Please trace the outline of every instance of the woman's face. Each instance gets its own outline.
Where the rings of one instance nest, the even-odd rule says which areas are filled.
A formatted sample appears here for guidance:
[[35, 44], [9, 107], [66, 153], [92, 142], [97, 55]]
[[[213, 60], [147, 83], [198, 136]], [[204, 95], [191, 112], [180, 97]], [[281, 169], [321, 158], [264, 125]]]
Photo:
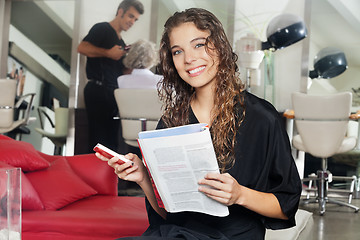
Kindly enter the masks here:
[[177, 72], [183, 80], [196, 89], [198, 89], [215, 85], [215, 78], [219, 64], [217, 55], [214, 51], [209, 49], [206, 51], [205, 43], [208, 36], [210, 35], [208, 31], [200, 31], [193, 23], [189, 22], [190, 23], [184, 23], [172, 29], [169, 36], [172, 56]]

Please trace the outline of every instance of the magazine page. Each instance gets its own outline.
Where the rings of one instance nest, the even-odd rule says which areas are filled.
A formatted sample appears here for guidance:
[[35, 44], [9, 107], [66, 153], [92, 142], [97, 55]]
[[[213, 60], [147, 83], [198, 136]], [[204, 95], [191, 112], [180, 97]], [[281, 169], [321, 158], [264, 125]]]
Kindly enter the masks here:
[[176, 135], [164, 136], [167, 134], [161, 133], [161, 137], [141, 138], [138, 141], [144, 157], [145, 166], [147, 166], [162, 201], [167, 211], [172, 212], [191, 211], [204, 213], [217, 216], [228, 216], [228, 207], [208, 197], [204, 194], [198, 191], [198, 180], [202, 179], [207, 172], [219, 172], [218, 166], [210, 135], [209, 128], [204, 128], [205, 124], [196, 126], [186, 125], [193, 130], [183, 129], [188, 134], [178, 134], [178, 130], [169, 129], [172, 133], [176, 132]]

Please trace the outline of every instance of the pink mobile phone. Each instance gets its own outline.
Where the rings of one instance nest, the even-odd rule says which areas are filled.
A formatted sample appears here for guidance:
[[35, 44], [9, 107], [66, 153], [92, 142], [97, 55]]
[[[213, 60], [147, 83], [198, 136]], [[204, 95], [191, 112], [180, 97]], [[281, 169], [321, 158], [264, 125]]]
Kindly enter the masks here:
[[124, 155], [119, 154], [110, 149], [106, 147], [101, 144], [98, 143], [93, 149], [94, 151], [99, 153], [105, 157], [110, 159], [111, 158], [115, 156], [119, 159], [118, 163], [121, 164], [126, 163], [124, 162], [128, 162], [131, 160], [126, 159]]

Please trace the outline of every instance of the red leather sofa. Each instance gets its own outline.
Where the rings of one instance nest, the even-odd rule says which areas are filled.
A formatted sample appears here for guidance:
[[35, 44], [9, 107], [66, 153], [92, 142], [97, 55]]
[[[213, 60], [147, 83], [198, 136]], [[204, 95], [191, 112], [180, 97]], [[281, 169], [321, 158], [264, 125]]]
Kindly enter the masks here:
[[14, 140], [0, 134], [0, 167], [22, 167], [22, 240], [106, 240], [129, 236], [137, 236], [142, 234], [148, 226], [144, 197], [124, 196], [117, 196], [117, 178], [112, 169], [104, 162], [96, 158], [94, 154], [90, 154], [71, 156], [57, 156], [47, 155], [39, 152], [29, 143]]

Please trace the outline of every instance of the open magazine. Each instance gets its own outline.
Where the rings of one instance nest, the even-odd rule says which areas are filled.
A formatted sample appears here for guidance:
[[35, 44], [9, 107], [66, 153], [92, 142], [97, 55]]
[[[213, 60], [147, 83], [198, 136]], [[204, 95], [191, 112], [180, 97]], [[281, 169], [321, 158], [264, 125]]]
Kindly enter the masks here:
[[198, 180], [202, 179], [207, 172], [219, 172], [219, 169], [209, 130], [206, 124], [191, 124], [183, 126], [157, 130], [140, 132], [138, 142], [140, 148], [143, 156], [143, 160], [151, 178], [159, 206], [164, 208], [169, 212], [176, 212], [189, 211], [205, 213], [210, 215], [219, 216], [226, 216], [229, 214], [228, 207], [208, 197], [204, 194], [198, 191]]

